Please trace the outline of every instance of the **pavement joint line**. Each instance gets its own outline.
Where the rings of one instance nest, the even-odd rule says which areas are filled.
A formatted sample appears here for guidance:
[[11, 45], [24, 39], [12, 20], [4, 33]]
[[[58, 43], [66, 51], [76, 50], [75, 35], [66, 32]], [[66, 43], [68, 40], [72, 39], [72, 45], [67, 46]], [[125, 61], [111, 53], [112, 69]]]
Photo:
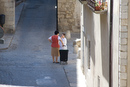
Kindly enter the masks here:
[[69, 81], [66, 70], [65, 69], [63, 65], [63, 69], [65, 73], [66, 77], [70, 87], [71, 87], [70, 81]]

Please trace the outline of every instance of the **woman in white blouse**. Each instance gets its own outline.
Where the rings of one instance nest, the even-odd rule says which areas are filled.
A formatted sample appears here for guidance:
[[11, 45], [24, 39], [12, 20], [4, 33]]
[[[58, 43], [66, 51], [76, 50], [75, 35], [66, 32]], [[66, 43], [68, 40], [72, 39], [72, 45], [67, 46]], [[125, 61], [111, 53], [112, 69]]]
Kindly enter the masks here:
[[61, 38], [63, 42], [63, 46], [61, 42], [59, 42], [60, 46], [60, 50], [67, 50], [67, 40], [65, 36], [65, 32], [64, 34], [63, 32]]

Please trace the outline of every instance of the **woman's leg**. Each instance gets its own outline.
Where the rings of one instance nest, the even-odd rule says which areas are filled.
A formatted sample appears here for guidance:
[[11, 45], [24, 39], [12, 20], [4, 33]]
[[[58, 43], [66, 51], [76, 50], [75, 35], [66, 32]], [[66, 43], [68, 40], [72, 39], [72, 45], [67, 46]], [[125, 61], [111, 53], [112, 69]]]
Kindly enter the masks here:
[[58, 62], [58, 56], [56, 56], [56, 62]]
[[56, 62], [54, 60], [54, 56], [52, 56], [53, 62]]

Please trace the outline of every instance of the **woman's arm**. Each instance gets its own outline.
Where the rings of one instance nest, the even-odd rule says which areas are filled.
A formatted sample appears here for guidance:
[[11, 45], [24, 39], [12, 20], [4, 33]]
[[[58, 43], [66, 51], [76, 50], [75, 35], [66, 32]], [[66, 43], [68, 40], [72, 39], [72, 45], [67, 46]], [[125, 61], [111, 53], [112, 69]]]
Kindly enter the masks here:
[[51, 43], [53, 42], [49, 39], [47, 40]]
[[51, 36], [50, 38], [49, 36], [48, 41], [52, 43]]
[[60, 39], [60, 40], [62, 44], [63, 47], [64, 45], [62, 39]]

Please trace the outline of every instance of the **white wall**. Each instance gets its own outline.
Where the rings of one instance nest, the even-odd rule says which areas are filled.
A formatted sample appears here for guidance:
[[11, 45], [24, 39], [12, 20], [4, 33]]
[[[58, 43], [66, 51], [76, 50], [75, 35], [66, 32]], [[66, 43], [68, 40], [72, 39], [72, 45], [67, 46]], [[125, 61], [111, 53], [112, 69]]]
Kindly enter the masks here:
[[112, 52], [112, 60], [113, 58], [112, 63], [113, 61], [112, 65], [113, 63], [112, 70], [112, 75], [113, 73], [112, 82], [113, 83], [112, 87], [118, 87], [118, 80], [119, 82], [118, 77], [118, 59], [119, 55], [118, 57], [119, 53], [118, 55], [119, 49], [118, 50], [119, 44], [119, 0], [113, 0], [113, 28], [112, 26], [113, 30], [113, 34], [112, 32], [113, 36], [112, 39], [113, 37], [112, 44], [113, 47]]
[[[84, 5], [84, 23], [85, 35], [84, 33], [85, 38], [84, 40], [85, 44], [86, 44], [84, 48], [85, 52], [84, 54], [87, 54], [84, 58], [84, 73], [86, 77], [87, 87], [98, 87], [99, 84], [100, 86], [101, 87], [109, 87], [109, 37], [108, 22], [108, 18], [107, 14], [103, 14], [103, 15], [93, 13], [88, 7], [87, 5]], [[91, 49], [90, 47], [91, 52], [90, 59], [90, 68], [89, 70], [87, 66], [88, 64], [88, 55], [87, 53], [88, 49], [88, 42], [86, 41], [90, 40], [91, 46], [90, 45]], [[98, 77], [100, 77], [100, 84], [97, 83], [99, 83], [98, 81]], [[83, 41], [83, 38], [82, 39]]]

